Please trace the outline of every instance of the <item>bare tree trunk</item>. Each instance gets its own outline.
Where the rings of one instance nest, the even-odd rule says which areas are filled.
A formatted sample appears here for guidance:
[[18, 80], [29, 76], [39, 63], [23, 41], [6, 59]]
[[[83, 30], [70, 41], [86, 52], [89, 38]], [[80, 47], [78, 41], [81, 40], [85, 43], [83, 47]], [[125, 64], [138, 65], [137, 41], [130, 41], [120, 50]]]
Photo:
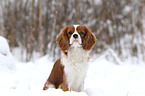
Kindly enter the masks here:
[[[13, 15], [12, 20], [10, 31], [10, 50], [12, 51], [13, 46], [14, 48], [15, 35], [14, 31], [15, 29], [16, 17], [15, 19], [16, 15], [17, 14], [11, 14]], [[15, 2], [14, 12], [16, 13], [16, 10], [17, 2]]]
[[12, 47], [14, 47], [14, 31], [15, 19], [13, 18], [12, 22], [12, 26], [10, 30], [10, 49], [12, 52]]
[[39, 48], [40, 46], [39, 50], [41, 57], [43, 54], [43, 40], [42, 27], [42, 0], [39, 0]]
[[[52, 50], [54, 39], [54, 37], [55, 33], [54, 35], [55, 31], [56, 24], [57, 16], [57, 12], [58, 14], [57, 9], [57, 7], [59, 3], [59, 0], [58, 1], [58, 2], [55, 6], [55, 14], [53, 23], [51, 36], [50, 45], [49, 52], [48, 52], [51, 57], [52, 54], [50, 54], [54, 52], [51, 52]], [[55, 55], [55, 54], [52, 55], [56, 56]], [[55, 50], [54, 49], [54, 51], [55, 51]]]
[[75, 0], [75, 6], [73, 7], [76, 7], [76, 14], [75, 23], [77, 24], [81, 23], [79, 22], [80, 20], [80, 10], [81, 0]]
[[144, 51], [145, 47], [144, 42], [145, 41], [144, 38], [144, 34], [143, 21], [142, 21], [144, 18], [143, 14], [144, 16], [144, 11], [143, 13], [144, 9], [145, 1], [143, 2], [144, 1], [141, 2], [140, 13], [141, 18], [140, 22], [140, 26], [139, 26], [141, 30], [141, 33], [142, 37], [141, 35], [142, 42], [141, 47], [141, 51], [144, 62], [145, 60], [145, 56]]
[[[4, 37], [5, 37], [5, 32], [4, 28], [2, 24], [0, 24], [0, 35]], [[1, 16], [0, 18], [2, 18]], [[0, 23], [1, 23], [1, 22], [0, 21]]]
[[5, 37], [5, 34], [3, 25], [3, 13], [4, 15], [3, 6], [2, 2], [4, 2], [2, 0], [0, 2], [1, 10], [3, 11], [1, 12], [2, 14], [0, 14], [0, 22], [1, 20], [0, 25], [0, 35]]
[[28, 52], [27, 61], [28, 61], [32, 58], [34, 46], [34, 30], [35, 32], [34, 23], [34, 8], [35, 0], [33, 0], [32, 3], [32, 9], [31, 20], [32, 22], [30, 26], [30, 38], [27, 39], [29, 39], [28, 44]]
[[52, 47], [53, 47], [54, 35], [56, 24], [57, 14], [57, 10], [56, 8], [54, 19], [52, 30], [51, 37], [50, 46], [49, 51], [49, 55], [51, 55]]

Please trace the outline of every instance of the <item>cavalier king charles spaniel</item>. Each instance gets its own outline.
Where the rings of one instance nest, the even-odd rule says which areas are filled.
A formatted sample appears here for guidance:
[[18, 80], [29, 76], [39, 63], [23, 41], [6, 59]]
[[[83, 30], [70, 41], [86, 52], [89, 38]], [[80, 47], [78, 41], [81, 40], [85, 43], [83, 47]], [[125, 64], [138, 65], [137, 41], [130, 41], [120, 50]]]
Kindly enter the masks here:
[[56, 38], [56, 42], [57, 42], [59, 47], [61, 50], [61, 56], [55, 63], [49, 77], [44, 85], [43, 90], [47, 90], [49, 88], [60, 88], [64, 91], [71, 91], [71, 90], [79, 92], [84, 91], [84, 80], [87, 72], [89, 59], [89, 52], [95, 44], [96, 43], [96, 39], [95, 37], [89, 28], [85, 25], [71, 25], [63, 28], [60, 33]]

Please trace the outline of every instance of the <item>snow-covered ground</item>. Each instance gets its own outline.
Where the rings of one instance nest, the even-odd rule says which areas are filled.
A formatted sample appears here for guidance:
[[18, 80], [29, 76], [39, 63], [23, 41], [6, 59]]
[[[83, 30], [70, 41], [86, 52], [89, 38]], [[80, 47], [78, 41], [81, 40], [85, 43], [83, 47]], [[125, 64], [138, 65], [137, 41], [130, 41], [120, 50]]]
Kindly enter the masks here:
[[[88, 71], [87, 76], [85, 80], [85, 92], [72, 92], [74, 91], [68, 92], [64, 92], [60, 89], [48, 89], [47, 91], [43, 91], [42, 89], [44, 84], [50, 73], [53, 66], [53, 63], [49, 56], [47, 55], [41, 58], [37, 59], [32, 62], [22, 63], [24, 62], [17, 61], [17, 58], [13, 58], [9, 50], [9, 47], [4, 43], [6, 48], [2, 48], [5, 47], [0, 45], [0, 48], [0, 96], [145, 96], [145, 65], [143, 64], [135, 64], [133, 65], [128, 63], [122, 62], [121, 61], [119, 66], [115, 63], [109, 61], [103, 56], [100, 58], [92, 59], [92, 61], [90, 62]], [[1, 44], [6, 41], [4, 38], [0, 38], [0, 43]], [[4, 54], [3, 50], [5, 49], [5, 50]]]

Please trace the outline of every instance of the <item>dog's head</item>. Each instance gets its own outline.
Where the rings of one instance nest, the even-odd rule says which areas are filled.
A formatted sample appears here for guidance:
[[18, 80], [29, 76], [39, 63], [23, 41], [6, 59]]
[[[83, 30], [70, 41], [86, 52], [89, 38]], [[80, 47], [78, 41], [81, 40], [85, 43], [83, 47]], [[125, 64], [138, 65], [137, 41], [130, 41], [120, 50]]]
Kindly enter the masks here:
[[67, 26], [63, 28], [58, 36], [57, 35], [56, 41], [58, 44], [58, 45], [63, 52], [66, 52], [67, 51], [69, 47], [81, 47], [85, 50], [88, 51], [93, 47], [96, 42], [96, 38], [95, 37], [89, 28], [85, 25], [69, 25], [71, 26]]

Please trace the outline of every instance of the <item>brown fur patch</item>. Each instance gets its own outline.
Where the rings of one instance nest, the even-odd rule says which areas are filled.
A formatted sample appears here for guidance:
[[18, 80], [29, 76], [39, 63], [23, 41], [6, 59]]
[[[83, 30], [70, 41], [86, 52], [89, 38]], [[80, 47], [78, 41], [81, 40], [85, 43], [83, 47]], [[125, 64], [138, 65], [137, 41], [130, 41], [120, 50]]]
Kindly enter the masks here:
[[88, 51], [94, 46], [96, 42], [96, 38], [95, 37], [91, 31], [88, 27], [84, 25], [79, 25], [81, 26], [78, 26], [77, 30], [78, 32], [82, 31], [84, 34], [85, 32], [85, 34], [81, 36], [82, 40], [82, 46], [84, 50]]
[[70, 30], [73, 34], [74, 30], [74, 26], [72, 25], [68, 26], [67, 26], [63, 28], [58, 36], [57, 35], [56, 42], [57, 42], [59, 47], [61, 50], [61, 51], [66, 52], [64, 51], [68, 50], [69, 46], [69, 37], [72, 35], [69, 34]]
[[60, 85], [60, 83], [61, 85], [63, 81], [64, 69], [64, 68], [61, 64], [61, 59], [59, 58], [55, 63], [52, 70], [50, 75], [48, 79], [47, 80], [47, 81], [44, 86], [43, 89], [47, 89], [44, 87], [48, 87], [45, 85], [48, 84], [52, 85], [52, 84], [56, 87], [54, 88], [58, 88]]

